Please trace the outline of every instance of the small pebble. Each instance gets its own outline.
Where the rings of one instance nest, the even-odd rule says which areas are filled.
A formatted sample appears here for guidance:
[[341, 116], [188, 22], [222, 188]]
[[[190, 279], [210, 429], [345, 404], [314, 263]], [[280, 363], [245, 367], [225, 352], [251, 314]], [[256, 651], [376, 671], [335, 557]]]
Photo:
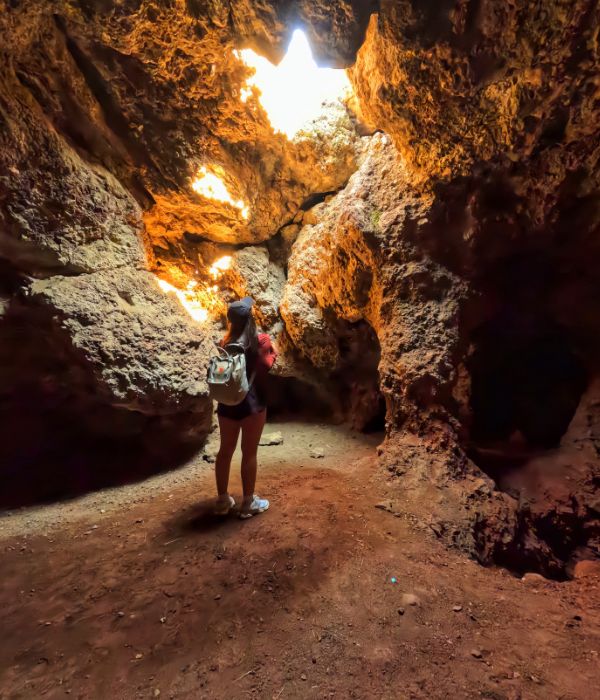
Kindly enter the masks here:
[[453, 607], [453, 611], [455, 612], [459, 612], [462, 611], [462, 606], [460, 605], [456, 605]]
[[301, 674], [301, 680], [306, 681], [307, 679], [307, 678], [306, 674]]
[[483, 656], [481, 651], [477, 649], [473, 649], [471, 652], [471, 655], [476, 658], [479, 659]]
[[419, 599], [416, 595], [409, 593], [405, 593], [402, 597], [402, 603], [405, 605], [412, 606], [416, 606], [420, 603]]
[[406, 610], [402, 607], [400, 607], [397, 612], [398, 612], [399, 615], [404, 615], [405, 611]]

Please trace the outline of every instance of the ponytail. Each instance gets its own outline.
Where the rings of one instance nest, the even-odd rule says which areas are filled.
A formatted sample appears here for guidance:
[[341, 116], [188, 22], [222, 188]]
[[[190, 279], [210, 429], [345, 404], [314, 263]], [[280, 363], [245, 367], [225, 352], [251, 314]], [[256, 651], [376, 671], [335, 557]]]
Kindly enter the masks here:
[[238, 343], [243, 346], [245, 351], [252, 357], [258, 356], [258, 335], [256, 326], [252, 313], [246, 319], [229, 321], [228, 328], [223, 344]]

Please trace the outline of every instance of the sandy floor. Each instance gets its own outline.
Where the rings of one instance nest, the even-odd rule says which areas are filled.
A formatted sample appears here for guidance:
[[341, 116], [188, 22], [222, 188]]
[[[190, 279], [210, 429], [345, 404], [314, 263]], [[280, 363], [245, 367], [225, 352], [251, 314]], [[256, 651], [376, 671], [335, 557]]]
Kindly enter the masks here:
[[[200, 460], [172, 473], [61, 504], [24, 510], [0, 518], [0, 545], [3, 551], [0, 626], [0, 698], [398, 698], [589, 699], [600, 696], [600, 580], [591, 578], [559, 584], [533, 576], [522, 581], [499, 569], [484, 569], [440, 544], [426, 527], [376, 508], [376, 504], [401, 488], [401, 482], [389, 483], [374, 461], [375, 439], [351, 435], [341, 428], [290, 424], [271, 427], [284, 433], [284, 445], [261, 448], [260, 492], [272, 500], [270, 512], [250, 520], [214, 519], [209, 509], [213, 486], [212, 466]], [[311, 446], [325, 448], [323, 460], [309, 457]], [[233, 494], [240, 492], [238, 475], [234, 476]]]

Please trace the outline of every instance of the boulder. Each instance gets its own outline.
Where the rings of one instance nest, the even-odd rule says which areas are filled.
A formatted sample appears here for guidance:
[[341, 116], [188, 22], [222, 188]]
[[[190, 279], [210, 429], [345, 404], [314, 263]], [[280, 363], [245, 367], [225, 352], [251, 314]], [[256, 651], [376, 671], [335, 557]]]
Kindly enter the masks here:
[[201, 326], [188, 317], [173, 296], [164, 294], [159, 288], [156, 277], [148, 271], [124, 268], [75, 277], [54, 277], [33, 282], [30, 293], [32, 302], [39, 304], [52, 316], [54, 324], [67, 334], [73, 349], [90, 368], [98, 381], [98, 385], [110, 404], [150, 414], [197, 413], [206, 418], [211, 408], [205, 377], [208, 360], [213, 349], [213, 330], [211, 326]]

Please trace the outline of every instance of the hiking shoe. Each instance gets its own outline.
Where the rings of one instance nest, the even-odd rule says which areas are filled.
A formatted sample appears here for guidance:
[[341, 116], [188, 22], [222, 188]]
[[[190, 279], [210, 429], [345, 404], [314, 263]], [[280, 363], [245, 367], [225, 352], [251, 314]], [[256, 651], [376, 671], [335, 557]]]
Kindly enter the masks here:
[[234, 508], [236, 504], [234, 498], [227, 494], [226, 495], [218, 497], [215, 503], [213, 511], [214, 514], [223, 516], [228, 514], [232, 508]]
[[248, 502], [244, 501], [240, 511], [240, 518], [245, 519], [249, 518], [257, 514], [262, 513], [268, 509], [270, 504], [268, 500], [259, 498], [258, 496], [254, 495], [252, 501]]

